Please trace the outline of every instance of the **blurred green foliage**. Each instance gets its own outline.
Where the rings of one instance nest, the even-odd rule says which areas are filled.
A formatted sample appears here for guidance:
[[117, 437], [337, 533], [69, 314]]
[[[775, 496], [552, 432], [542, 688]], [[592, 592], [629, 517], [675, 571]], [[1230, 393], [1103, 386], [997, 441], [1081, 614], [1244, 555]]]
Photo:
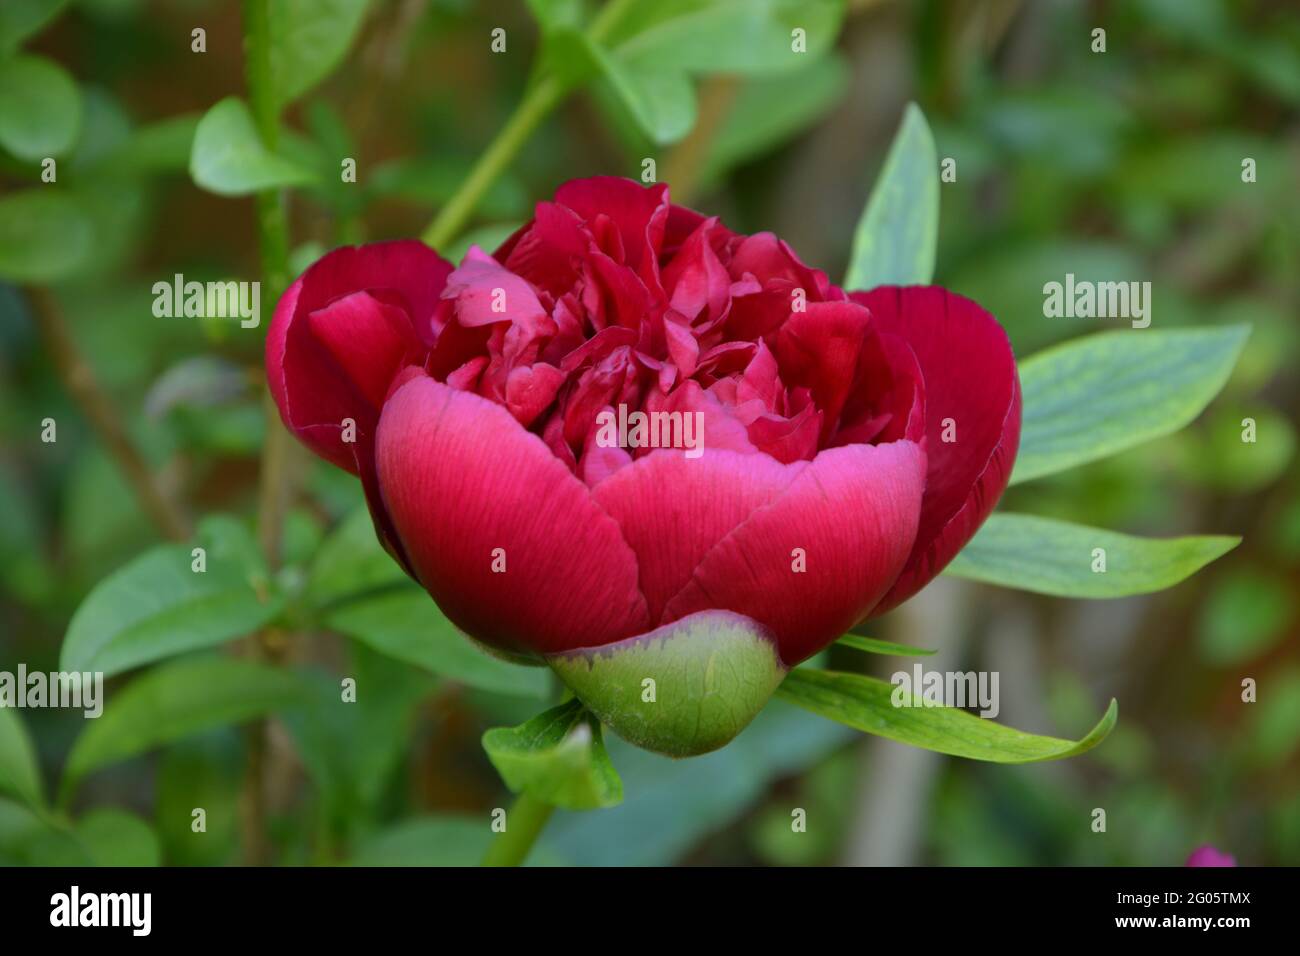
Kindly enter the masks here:
[[[639, 176], [648, 157], [679, 199], [720, 214], [737, 230], [773, 229], [834, 278], [848, 262], [857, 214], [909, 98], [925, 109], [939, 157], [956, 159], [957, 182], [942, 184], [936, 280], [978, 300], [1005, 324], [1020, 357], [1097, 328], [1087, 320], [1043, 318], [1043, 284], [1064, 278], [1153, 281], [1155, 327], [1252, 325], [1224, 397], [1184, 432], [1011, 490], [1008, 508], [1156, 536], [1205, 531], [1244, 536], [1238, 551], [1175, 592], [1096, 605], [982, 590], [938, 666], [1029, 667], [1017, 726], [1078, 736], [1115, 695], [1125, 715], [1105, 746], [1070, 764], [1009, 769], [941, 758], [928, 782], [882, 779], [881, 742], [863, 757], [848, 730], [777, 702], [727, 749], [678, 763], [607, 740], [626, 795], [615, 809], [557, 815], [533, 861], [586, 864], [821, 863], [859, 859], [852, 836], [872, 821], [879, 787], [904, 786], [920, 811], [904, 862], [1176, 865], [1199, 843], [1212, 841], [1247, 864], [1300, 861], [1300, 666], [1296, 644], [1300, 563], [1300, 476], [1294, 468], [1300, 295], [1300, 14], [1264, 0], [1145, 0], [1133, 3], [648, 1], [599, 43], [582, 31], [599, 7], [585, 2], [473, 3], [468, 0], [275, 2], [276, 102], [288, 106], [278, 149], [262, 146], [245, 102], [240, 5], [209, 0], [12, 0], [0, 6], [0, 423], [0, 669], [52, 669], [114, 651], [105, 719], [56, 710], [0, 711], [0, 863], [226, 864], [248, 858], [246, 778], [251, 759], [279, 768], [264, 784], [271, 859], [282, 863], [473, 863], [484, 852], [488, 812], [509, 798], [478, 743], [486, 727], [522, 723], [558, 693], [546, 674], [478, 655], [404, 579], [376, 544], [353, 480], [299, 455], [300, 493], [287, 517], [283, 566], [276, 574], [215, 576], [198, 596], [151, 578], [136, 602], [74, 617], [97, 582], [167, 555], [188, 565], [189, 546], [166, 543], [74, 400], [44, 338], [30, 288], [50, 288], [81, 352], [160, 484], [239, 548], [252, 540], [261, 446], [261, 329], [152, 315], [154, 282], [257, 277], [256, 212], [252, 190], [289, 184], [293, 273], [337, 244], [420, 234], [537, 79], [539, 61], [577, 89], [487, 190], [451, 254], [497, 242], [563, 179], [599, 173]], [[294, 608], [276, 651], [296, 665], [288, 669], [214, 652], [283, 606]], [[185, 646], [149, 647], [170, 619], [233, 603], [243, 610], [238, 633], [209, 631]], [[808, 28], [808, 61], [791, 72], [771, 51], [788, 47], [791, 26]], [[1032, 622], [1032, 654], [997, 650], [1019, 619]], [[870, 633], [932, 646], [894, 618]], [[280, 715], [260, 737], [232, 725], [272, 711]], [[343, 678], [356, 680], [356, 705], [336, 707]], [[357, 183], [339, 181], [342, 157], [356, 159]], [[1108, 808], [1108, 833], [1088, 827], [1095, 807]], [[1108, 30], [1104, 55], [1088, 46], [1095, 25]], [[1257, 682], [1258, 703], [1241, 703], [1242, 678]], [[57, 421], [58, 442], [41, 442], [43, 419]], [[807, 833], [790, 828], [794, 808], [807, 810]], [[491, 51], [493, 29], [506, 30], [506, 52]], [[1245, 157], [1256, 161], [1256, 182], [1240, 179]], [[206, 833], [192, 830], [194, 808], [204, 808]]]

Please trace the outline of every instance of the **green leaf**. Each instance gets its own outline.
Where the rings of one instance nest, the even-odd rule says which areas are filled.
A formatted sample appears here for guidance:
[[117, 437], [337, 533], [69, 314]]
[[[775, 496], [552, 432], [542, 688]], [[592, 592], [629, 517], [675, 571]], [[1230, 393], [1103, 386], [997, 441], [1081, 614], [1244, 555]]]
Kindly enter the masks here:
[[67, 4], [67, 0], [5, 0], [0, 6], [0, 54], [9, 54], [18, 48], [25, 40], [45, 27], [61, 10]]
[[545, 33], [565, 28], [574, 29], [580, 26], [584, 17], [584, 3], [580, 0], [526, 0], [526, 4], [531, 14]]
[[189, 113], [171, 117], [146, 125], [132, 132], [129, 139], [107, 156], [107, 162], [114, 170], [127, 173], [140, 173], [183, 172], [188, 169], [196, 132], [201, 118], [199, 114]]
[[[828, 49], [837, 38], [844, 9], [842, 0], [650, 0], [641, 4], [644, 12], [629, 19], [629, 27], [618, 37], [617, 53], [627, 62], [667, 72], [753, 74], [796, 70]], [[795, 52], [793, 32], [797, 28], [804, 31], [807, 52]]]
[[414, 585], [342, 605], [326, 616], [326, 625], [386, 655], [423, 668], [433, 673], [480, 689], [504, 694], [539, 697], [545, 694], [549, 686], [548, 672], [540, 668], [520, 666], [489, 655], [474, 645], [446, 618], [427, 594]]
[[301, 96], [328, 76], [342, 61], [360, 28], [369, 0], [271, 0], [269, 7], [269, 23], [271, 38], [271, 81], [278, 105], [282, 108]]
[[912, 647], [853, 634], [847, 634], [838, 640], [837, 644], [868, 653], [905, 656], [932, 656], [936, 651]]
[[22, 720], [14, 707], [0, 705], [0, 794], [15, 796], [33, 809], [38, 810], [44, 806], [40, 773], [35, 752]]
[[79, 269], [90, 255], [94, 230], [92, 218], [75, 199], [54, 187], [46, 185], [0, 197], [0, 278], [15, 282], [47, 283], [63, 277]]
[[[945, 570], [946, 574], [1003, 586], [1057, 596], [1081, 598], [1110, 598], [1153, 592], [1174, 586], [1236, 546], [1241, 538], [1226, 536], [1193, 536], [1164, 539], [1145, 538], [1030, 515], [994, 513]], [[1092, 568], [1101, 566], [1098, 549], [1104, 550], [1105, 572]]]
[[571, 810], [583, 810], [614, 806], [622, 801], [622, 785], [604, 747], [600, 723], [575, 699], [546, 711], [515, 728], [492, 728], [483, 735], [483, 747], [508, 787], [515, 793], [526, 792], [541, 801]]
[[0, 59], [0, 145], [19, 159], [36, 162], [64, 154], [75, 142], [81, 125], [82, 109], [81, 97], [73, 79], [60, 65], [42, 57], [21, 55], [8, 59]]
[[73, 746], [64, 773], [61, 791], [66, 802], [85, 775], [102, 767], [125, 760], [185, 736], [222, 725], [240, 723], [306, 703], [309, 694], [300, 678], [293, 672], [239, 659], [203, 656], [165, 663], [137, 678], [109, 701], [101, 717], [92, 721]]
[[1011, 479], [1014, 484], [1078, 466], [1175, 431], [1192, 421], [1224, 386], [1249, 333], [1249, 326], [1234, 325], [1212, 328], [1104, 332], [1067, 342], [1032, 356], [1018, 366], [1023, 395], [1023, 414], [1019, 452]]
[[161, 850], [158, 838], [151, 827], [135, 815], [114, 808], [99, 808], [88, 812], [75, 823], [74, 835], [83, 844], [94, 866], [158, 866], [161, 862]]
[[668, 866], [679, 860], [706, 835], [723, 829], [764, 799], [778, 781], [799, 775], [854, 738], [854, 731], [779, 700], [773, 701], [727, 747], [689, 759], [675, 759], [652, 753], [611, 736], [607, 747], [624, 783], [625, 799], [621, 805], [598, 813], [555, 813], [542, 839], [573, 864], [584, 866]]
[[844, 286], [851, 290], [864, 290], [883, 285], [927, 284], [933, 276], [939, 217], [939, 169], [933, 136], [921, 110], [913, 103], [906, 108], [901, 126], [891, 146], [856, 230]]
[[269, 582], [256, 545], [243, 525], [231, 517], [217, 516], [206, 519], [200, 526], [197, 544], [205, 549], [206, 571], [195, 572], [191, 545], [168, 545], [151, 549], [99, 583], [84, 600], [72, 618], [61, 652], [61, 669], [69, 671], [102, 671], [107, 676], [170, 656], [212, 646], [257, 630], [277, 614], [283, 603], [279, 595], [268, 593]]
[[305, 593], [308, 603], [319, 609], [325, 609], [361, 595], [401, 586], [410, 582], [401, 567], [379, 544], [368, 509], [363, 506], [352, 511], [329, 535], [320, 546], [312, 561]]
[[628, 63], [617, 56], [600, 53], [596, 59], [609, 85], [640, 129], [656, 144], [668, 144], [678, 141], [688, 133], [694, 124], [696, 115], [696, 102], [692, 82], [685, 73], [662, 70], [653, 65], [643, 67]]
[[189, 166], [195, 184], [213, 193], [230, 196], [245, 195], [265, 189], [307, 184], [316, 181], [313, 171], [267, 150], [260, 139], [247, 105], [238, 97], [229, 97], [212, 106], [199, 122], [194, 137]]
[[1008, 764], [1028, 763], [1074, 756], [1090, 750], [1107, 737], [1117, 720], [1117, 704], [1113, 699], [1104, 716], [1090, 732], [1078, 741], [1028, 734], [949, 706], [923, 706], [918, 696], [911, 706], [896, 706], [893, 699], [904, 690], [888, 682], [863, 675], [796, 668], [776, 692], [784, 699], [812, 712], [867, 733], [881, 736], [898, 742], [959, 757]]

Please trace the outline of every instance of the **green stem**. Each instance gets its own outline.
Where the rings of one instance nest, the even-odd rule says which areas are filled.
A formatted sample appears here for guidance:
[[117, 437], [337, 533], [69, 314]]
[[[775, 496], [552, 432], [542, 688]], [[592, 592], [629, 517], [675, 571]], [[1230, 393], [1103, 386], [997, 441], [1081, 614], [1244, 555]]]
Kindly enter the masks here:
[[554, 810], [553, 806], [533, 798], [525, 792], [518, 795], [506, 814], [506, 830], [495, 837], [482, 861], [483, 866], [500, 867], [517, 866], [523, 863]]
[[[436, 249], [441, 249], [460, 233], [486, 192], [510, 164], [539, 125], [564, 99], [569, 90], [556, 76], [548, 74], [541, 77], [520, 103], [448, 203], [441, 210], [422, 235], [423, 242]], [[638, 0], [611, 0], [601, 10], [589, 29], [588, 36], [595, 44], [604, 40]]]
[[[279, 421], [278, 411], [268, 392], [263, 402], [266, 425], [258, 492], [258, 540], [272, 572], [279, 566], [284, 516], [290, 497], [292, 440]], [[255, 126], [264, 146], [273, 153], [279, 147], [280, 107], [271, 78], [270, 0], [243, 0], [242, 9], [245, 43], [245, 63], [247, 94]], [[248, 769], [241, 801], [241, 823], [245, 864], [258, 865], [268, 861], [270, 849], [266, 834], [266, 793], [267, 765], [273, 755], [267, 745], [267, 724], [258, 721], [248, 730]], [[289, 285], [289, 243], [285, 193], [270, 188], [255, 194], [263, 301], [275, 304]], [[277, 655], [265, 632], [259, 633], [252, 644], [257, 655], [274, 661]]]
[[[258, 538], [269, 565], [274, 570], [279, 564], [284, 516], [289, 500], [289, 461], [292, 450], [289, 435], [282, 427], [274, 401], [265, 401], [266, 437], [259, 480]], [[280, 133], [280, 108], [271, 79], [270, 0], [243, 0], [247, 92], [255, 125], [265, 147], [273, 152], [278, 148]], [[289, 284], [289, 244], [285, 197], [281, 190], [269, 189], [258, 192], [255, 197], [263, 292], [262, 301], [276, 303]]]

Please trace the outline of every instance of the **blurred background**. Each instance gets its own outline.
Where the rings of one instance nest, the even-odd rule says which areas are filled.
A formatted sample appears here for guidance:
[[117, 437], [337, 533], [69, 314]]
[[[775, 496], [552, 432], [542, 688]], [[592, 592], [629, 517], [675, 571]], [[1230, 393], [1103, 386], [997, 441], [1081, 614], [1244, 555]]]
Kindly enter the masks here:
[[[1152, 281], [1155, 327], [1250, 322], [1254, 330], [1229, 385], [1192, 427], [1129, 453], [1011, 490], [1006, 507], [1147, 535], [1208, 532], [1243, 535], [1242, 545], [1179, 587], [1153, 596], [1091, 603], [1039, 597], [944, 578], [864, 634], [941, 650], [927, 667], [1000, 671], [1003, 723], [1038, 733], [1079, 737], [1116, 696], [1121, 722], [1105, 744], [1080, 759], [1029, 767], [985, 766], [872, 739], [776, 702], [730, 747], [678, 763], [609, 741], [627, 796], [617, 809], [555, 816], [533, 859], [572, 864], [1181, 864], [1195, 847], [1211, 842], [1246, 865], [1300, 864], [1300, 474], [1294, 466], [1300, 347], [1300, 4], [1259, 0], [849, 1], [832, 48], [792, 73], [697, 77], [694, 109], [656, 143], [599, 83], [574, 94], [541, 127], [477, 209], [470, 234], [444, 251], [505, 234], [564, 179], [595, 174], [639, 175], [648, 156], [676, 200], [718, 214], [736, 231], [774, 230], [836, 281], [844, 272], [854, 225], [908, 100], [919, 102], [958, 178], [942, 185], [936, 281], [979, 301], [1006, 324], [1019, 357], [1116, 322], [1043, 318], [1042, 286], [1071, 272], [1079, 279]], [[221, 511], [253, 526], [263, 443], [261, 338], [229, 322], [154, 317], [152, 285], [182, 272], [187, 279], [256, 279], [259, 269], [254, 201], [202, 192], [187, 172], [194, 125], [214, 102], [245, 90], [239, 3], [196, 0], [5, 0], [0, 49], [44, 56], [71, 74], [81, 106], [74, 140], [59, 160], [58, 209], [23, 206], [23, 190], [40, 188], [40, 163], [0, 149], [0, 351], [0, 669], [55, 670], [71, 617], [96, 583], [166, 537], [95, 417], [109, 416], [162, 490], [190, 518]], [[339, 598], [339, 590], [393, 576], [368, 527], [353, 478], [298, 454], [279, 579], [289, 591], [327, 590], [332, 598], [275, 637], [272, 658], [311, 676], [326, 701], [348, 674], [367, 690], [342, 718], [311, 702], [254, 725], [201, 722], [87, 776], [62, 804], [70, 834], [0, 794], [0, 863], [473, 863], [482, 854], [488, 813], [509, 799], [478, 743], [484, 728], [523, 721], [556, 692], [541, 673], [428, 652], [421, 629], [442, 627], [422, 595]], [[420, 234], [509, 116], [528, 84], [539, 33], [524, 3], [459, 0], [373, 0], [340, 67], [285, 114], [294, 150], [324, 170], [323, 185], [293, 190], [288, 212], [294, 275], [333, 245]], [[78, 711], [19, 711], [49, 793], [85, 723]], [[71, 216], [88, 239], [53, 266], [22, 264], [17, 218]], [[834, 664], [889, 675], [898, 662], [836, 649]], [[109, 679], [108, 704], [140, 675], [130, 670]], [[339, 156], [357, 159], [357, 184], [339, 183]], [[1239, 441], [1245, 416], [1258, 421], [1258, 444]], [[507, 30], [507, 54], [490, 52], [492, 28]], [[49, 21], [27, 31], [22, 17], [48, 6]], [[807, 810], [807, 833], [791, 832], [791, 809]], [[1242, 158], [1257, 160], [1257, 182], [1241, 183]], [[206, 808], [207, 834], [191, 831], [193, 807]], [[1241, 703], [1242, 679], [1257, 681], [1258, 702]], [[57, 443], [40, 441], [45, 418], [58, 421]], [[206, 53], [191, 52], [193, 28], [206, 29]], [[1093, 809], [1107, 810], [1107, 833], [1092, 832]], [[1106, 52], [1092, 52], [1094, 27], [1106, 29]]]

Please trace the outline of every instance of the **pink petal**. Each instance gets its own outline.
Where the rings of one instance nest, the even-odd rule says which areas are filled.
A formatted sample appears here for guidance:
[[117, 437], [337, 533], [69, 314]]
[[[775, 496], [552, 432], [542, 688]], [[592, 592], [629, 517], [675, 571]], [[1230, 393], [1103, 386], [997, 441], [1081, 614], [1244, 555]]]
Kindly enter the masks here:
[[691, 574], [710, 549], [760, 507], [767, 504], [788, 487], [802, 466], [784, 466], [766, 456], [711, 449], [692, 460], [676, 449], [660, 449], [643, 456], [594, 487], [593, 497], [618, 523], [637, 558], [641, 591], [646, 597], [652, 626], [659, 624], [664, 605], [689, 582]]
[[[885, 287], [851, 294], [852, 300], [870, 308], [876, 327], [905, 339], [915, 355], [924, 379], [928, 467], [924, 502], [915, 544], [901, 577], [874, 613], [882, 613], [907, 599], [937, 575], [967, 542], [991, 512], [1008, 483], [1018, 444], [1021, 406], [1014, 356], [1005, 332], [993, 316], [973, 302], [940, 287]], [[942, 441], [946, 418], [955, 422], [956, 442]]]
[[[777, 636], [781, 658], [792, 666], [835, 640], [865, 616], [891, 586], [908, 557], [919, 518], [925, 471], [925, 453], [916, 443], [901, 441], [885, 445], [856, 445], [822, 451], [812, 463], [801, 468], [783, 495], [759, 510], [712, 548], [696, 569], [689, 584], [667, 604], [661, 621], [668, 622], [701, 610], [720, 608], [746, 615], [769, 627]], [[795, 571], [795, 549], [801, 549], [807, 563], [804, 572]]]
[[[495, 647], [544, 653], [605, 644], [645, 631], [649, 622], [645, 602], [637, 587], [636, 560], [614, 520], [597, 505], [586, 488], [537, 436], [525, 431], [503, 407], [471, 393], [457, 391], [426, 377], [407, 381], [386, 403], [379, 424], [376, 455], [382, 497], [418, 579], [458, 628]], [[493, 572], [494, 549], [503, 549], [506, 571]]]

